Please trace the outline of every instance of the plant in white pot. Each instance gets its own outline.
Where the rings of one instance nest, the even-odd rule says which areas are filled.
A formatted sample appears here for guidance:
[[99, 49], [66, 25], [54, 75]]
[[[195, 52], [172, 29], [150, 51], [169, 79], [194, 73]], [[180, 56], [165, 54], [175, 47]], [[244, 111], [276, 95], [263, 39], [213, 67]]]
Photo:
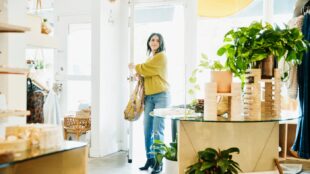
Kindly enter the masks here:
[[211, 82], [213, 82], [217, 83], [217, 92], [220, 93], [230, 93], [232, 80], [232, 74], [230, 70], [218, 60], [213, 60], [215, 61], [210, 60], [206, 54], [202, 54], [200, 61], [200, 62], [197, 67], [192, 72], [192, 74], [190, 78], [189, 77], [189, 81], [193, 86], [193, 88], [189, 90], [189, 94], [194, 94], [196, 90], [197, 91], [200, 90], [200, 86], [197, 82], [197, 74], [200, 73], [204, 72], [206, 70], [211, 70], [210, 72], [211, 78]]
[[172, 173], [170, 174], [178, 173], [178, 167], [177, 156], [178, 154], [177, 145], [178, 147], [177, 142], [168, 143], [170, 144], [168, 145], [167, 145], [163, 142], [159, 140], [154, 140], [152, 147], [153, 152], [150, 153], [155, 155], [155, 162], [161, 165], [163, 165], [163, 161], [164, 157], [166, 159], [165, 163], [164, 168], [165, 173]]

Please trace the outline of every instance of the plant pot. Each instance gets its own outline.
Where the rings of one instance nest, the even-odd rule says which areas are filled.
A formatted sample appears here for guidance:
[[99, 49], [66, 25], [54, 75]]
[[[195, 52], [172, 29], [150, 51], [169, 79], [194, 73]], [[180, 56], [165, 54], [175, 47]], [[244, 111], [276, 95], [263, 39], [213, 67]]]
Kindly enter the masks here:
[[262, 60], [262, 79], [271, 79], [273, 76], [274, 78], [274, 76], [275, 60], [273, 55], [269, 55], [268, 57]]
[[231, 91], [232, 75], [233, 74], [229, 71], [211, 71], [211, 82], [213, 82], [217, 83], [217, 92], [220, 93], [230, 93]]
[[178, 163], [177, 161], [165, 160], [164, 165], [164, 170], [165, 172], [163, 173], [172, 174], [177, 174], [179, 173], [178, 168]]

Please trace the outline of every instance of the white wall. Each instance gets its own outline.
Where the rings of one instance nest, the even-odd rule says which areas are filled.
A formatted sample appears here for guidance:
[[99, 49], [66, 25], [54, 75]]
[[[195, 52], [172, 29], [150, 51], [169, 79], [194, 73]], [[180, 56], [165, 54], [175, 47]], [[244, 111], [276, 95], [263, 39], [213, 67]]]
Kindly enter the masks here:
[[55, 0], [55, 9], [57, 13], [58, 16], [68, 16], [73, 15], [71, 16], [84, 15], [90, 15], [91, 13], [91, 1], [89, 0]]
[[126, 28], [121, 21], [121, 6], [126, 8], [125, 1], [112, 3], [108, 1], [101, 1], [93, 0], [92, 3], [92, 54], [92, 85], [92, 127], [91, 156], [98, 157], [106, 155], [117, 151], [124, 147], [122, 143], [125, 131], [123, 117], [123, 104], [127, 97], [127, 95], [124, 96], [127, 83], [124, 77], [127, 69], [127, 63], [126, 48], [126, 34], [124, 34], [124, 27]]

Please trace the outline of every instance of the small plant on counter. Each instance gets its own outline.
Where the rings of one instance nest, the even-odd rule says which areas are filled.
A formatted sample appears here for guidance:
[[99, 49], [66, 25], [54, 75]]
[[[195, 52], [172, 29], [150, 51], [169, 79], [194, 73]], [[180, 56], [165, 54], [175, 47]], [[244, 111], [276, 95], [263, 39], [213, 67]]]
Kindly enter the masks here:
[[241, 170], [238, 163], [232, 160], [232, 154], [230, 153], [235, 153], [233, 152], [240, 153], [239, 148], [233, 147], [226, 150], [222, 150], [221, 152], [220, 148], [217, 152], [215, 149], [211, 148], [206, 148], [205, 150], [201, 151], [198, 152], [198, 162], [188, 167], [186, 171], [186, 174], [236, 174]]
[[198, 83], [197, 82], [197, 75], [198, 73], [202, 73], [206, 70], [219, 71], [225, 71], [229, 69], [219, 61], [218, 60], [212, 61], [209, 59], [207, 55], [202, 53], [200, 61], [197, 67], [193, 70], [191, 75], [189, 79], [189, 83], [193, 85], [193, 88], [189, 89], [188, 92], [190, 95], [194, 95], [195, 93], [196, 92], [200, 90], [200, 87]]

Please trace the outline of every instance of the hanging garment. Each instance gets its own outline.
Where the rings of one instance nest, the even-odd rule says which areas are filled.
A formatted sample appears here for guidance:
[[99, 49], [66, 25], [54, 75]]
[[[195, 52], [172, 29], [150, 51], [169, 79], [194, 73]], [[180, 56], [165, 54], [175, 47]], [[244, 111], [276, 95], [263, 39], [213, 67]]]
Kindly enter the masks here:
[[[310, 93], [309, 89], [310, 75], [309, 77], [310, 71], [310, 54], [309, 50], [306, 54], [305, 52], [301, 65], [298, 66], [298, 70], [297, 75], [298, 73], [299, 100], [300, 118], [298, 122], [295, 141], [293, 146], [292, 149], [296, 151], [298, 151], [298, 155], [302, 158], [310, 159], [310, 155], [310, 114], [309, 110], [310, 104], [309, 106]], [[310, 41], [310, 15], [306, 14], [304, 17], [304, 23], [302, 28], [302, 32], [306, 40]]]
[[50, 90], [48, 95], [46, 99], [43, 107], [44, 119], [44, 123], [47, 124], [55, 124], [60, 125], [60, 107], [58, 98], [56, 94], [53, 90]]
[[40, 88], [33, 84], [31, 79], [29, 78], [27, 78], [27, 110], [31, 111], [30, 112], [30, 114], [27, 118], [27, 123], [43, 123], [44, 121], [43, 112], [43, 108], [45, 96], [45, 94]]

